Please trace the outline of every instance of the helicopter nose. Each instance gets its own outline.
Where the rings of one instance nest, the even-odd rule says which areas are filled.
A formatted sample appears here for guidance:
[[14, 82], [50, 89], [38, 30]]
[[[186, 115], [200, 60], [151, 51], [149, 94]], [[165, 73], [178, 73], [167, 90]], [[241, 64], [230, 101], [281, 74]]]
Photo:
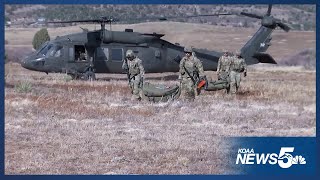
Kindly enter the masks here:
[[31, 70], [35, 70], [35, 66], [34, 68], [32, 61], [29, 59], [23, 59], [20, 64], [21, 64], [21, 65], [23, 68]]
[[23, 59], [20, 61], [20, 65], [25, 68], [26, 68], [26, 61], [27, 60]]
[[23, 68], [29, 69], [30, 68], [28, 63], [27, 60], [28, 59], [23, 59], [23, 61], [22, 59], [20, 63]]
[[23, 58], [20, 62], [20, 63], [23, 67], [24, 64], [26, 64], [26, 60], [24, 59]]

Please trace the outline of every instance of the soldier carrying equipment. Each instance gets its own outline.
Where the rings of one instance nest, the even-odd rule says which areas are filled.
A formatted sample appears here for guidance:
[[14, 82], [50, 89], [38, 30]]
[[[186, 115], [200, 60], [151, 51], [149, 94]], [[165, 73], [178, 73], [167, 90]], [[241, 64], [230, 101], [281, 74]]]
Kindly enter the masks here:
[[247, 73], [247, 69], [245, 61], [241, 56], [241, 52], [239, 51], [237, 51], [235, 56], [232, 59], [230, 69], [230, 90], [233, 94], [237, 92], [239, 88], [241, 80], [241, 75], [242, 71], [244, 73], [244, 77], [246, 77]]
[[195, 92], [197, 83], [200, 78], [204, 77], [204, 73], [202, 64], [200, 60], [192, 54], [193, 51], [191, 47], [186, 47], [185, 46], [184, 51], [186, 55], [181, 59], [179, 67], [180, 68], [179, 73], [179, 79], [181, 82], [181, 94], [186, 98], [192, 101], [195, 97]]
[[129, 49], [126, 53], [126, 57], [122, 66], [123, 69], [127, 71], [127, 75], [132, 94], [132, 99], [141, 100], [143, 84], [144, 73], [145, 73], [142, 63], [142, 60], [135, 56], [134, 52], [133, 51]]
[[[218, 80], [225, 81], [229, 84], [230, 80], [230, 70], [231, 58], [228, 51], [227, 50], [223, 50], [223, 52], [224, 54], [219, 58], [218, 63], [217, 70]], [[226, 88], [226, 92], [229, 93], [229, 88], [230, 87]]]

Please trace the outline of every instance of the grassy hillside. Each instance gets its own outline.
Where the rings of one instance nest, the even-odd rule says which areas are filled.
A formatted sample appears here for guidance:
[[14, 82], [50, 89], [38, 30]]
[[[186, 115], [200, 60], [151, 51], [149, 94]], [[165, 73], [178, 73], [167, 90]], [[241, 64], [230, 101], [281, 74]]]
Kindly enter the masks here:
[[[6, 17], [12, 21], [16, 21], [21, 23], [24, 21], [34, 21], [41, 17], [43, 17], [49, 20], [69, 20], [92, 19], [98, 18], [102, 16], [112, 16], [122, 21], [119, 23], [134, 23], [148, 21], [147, 19], [150, 18], [166, 16], [177, 16], [181, 18], [171, 19], [174, 21], [184, 22], [201, 23], [224, 26], [230, 26], [255, 27], [259, 26], [259, 20], [251, 18], [239, 16], [208, 17], [200, 18], [183, 18], [185, 15], [191, 15], [217, 13], [227, 12], [238, 13], [242, 11], [263, 14], [267, 11], [267, 5], [5, 5], [5, 11]], [[291, 25], [296, 30], [315, 30], [315, 21], [316, 7], [313, 5], [273, 5], [272, 15]]]

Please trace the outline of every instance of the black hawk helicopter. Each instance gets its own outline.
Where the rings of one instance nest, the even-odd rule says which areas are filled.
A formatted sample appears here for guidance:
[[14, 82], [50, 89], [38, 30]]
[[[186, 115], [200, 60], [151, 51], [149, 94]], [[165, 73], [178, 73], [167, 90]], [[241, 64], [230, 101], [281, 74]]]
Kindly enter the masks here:
[[[122, 64], [125, 57], [125, 53], [128, 49], [132, 49], [143, 61], [143, 65], [146, 73], [172, 72], [176, 72], [180, 69], [178, 65], [184, 54], [184, 47], [161, 39], [165, 34], [151, 33], [143, 33], [133, 32], [133, 29], [127, 29], [124, 31], [112, 31], [106, 30], [105, 26], [118, 20], [111, 18], [103, 18], [96, 20], [83, 20], [55, 22], [47, 22], [51, 23], [101, 23], [101, 29], [94, 31], [84, 31], [81, 33], [67, 35], [59, 37], [49, 42], [44, 43], [40, 49], [25, 58], [22, 62], [22, 66], [30, 70], [39, 71], [47, 73], [66, 73], [70, 75], [74, 78], [95, 79], [95, 73], [123, 73]], [[241, 49], [241, 55], [245, 60], [248, 65], [260, 63], [267, 63], [276, 64], [276, 62], [269, 54], [265, 53], [270, 45], [271, 38], [270, 35], [277, 26], [287, 32], [290, 30], [290, 27], [279, 20], [271, 16], [271, 11], [272, 5], [269, 5], [267, 12], [264, 16], [242, 12], [239, 14], [250, 17], [261, 19], [261, 26], [253, 36]], [[203, 49], [194, 49], [195, 54], [203, 63], [204, 70], [216, 70], [217, 66], [218, 60], [222, 53]], [[234, 14], [227, 13], [223, 14], [214, 14], [187, 16], [186, 17], [210, 16], [231, 15], [240, 15]], [[160, 21], [166, 20], [170, 18], [159, 18]]]

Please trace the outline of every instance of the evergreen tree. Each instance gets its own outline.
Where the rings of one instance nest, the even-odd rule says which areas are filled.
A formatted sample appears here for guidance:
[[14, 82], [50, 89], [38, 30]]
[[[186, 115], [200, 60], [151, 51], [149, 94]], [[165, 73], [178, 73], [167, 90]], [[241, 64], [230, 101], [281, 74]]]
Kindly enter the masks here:
[[50, 37], [46, 28], [43, 28], [37, 32], [36, 33], [34, 36], [32, 43], [33, 47], [33, 48], [37, 50], [44, 42], [49, 41], [50, 41]]

